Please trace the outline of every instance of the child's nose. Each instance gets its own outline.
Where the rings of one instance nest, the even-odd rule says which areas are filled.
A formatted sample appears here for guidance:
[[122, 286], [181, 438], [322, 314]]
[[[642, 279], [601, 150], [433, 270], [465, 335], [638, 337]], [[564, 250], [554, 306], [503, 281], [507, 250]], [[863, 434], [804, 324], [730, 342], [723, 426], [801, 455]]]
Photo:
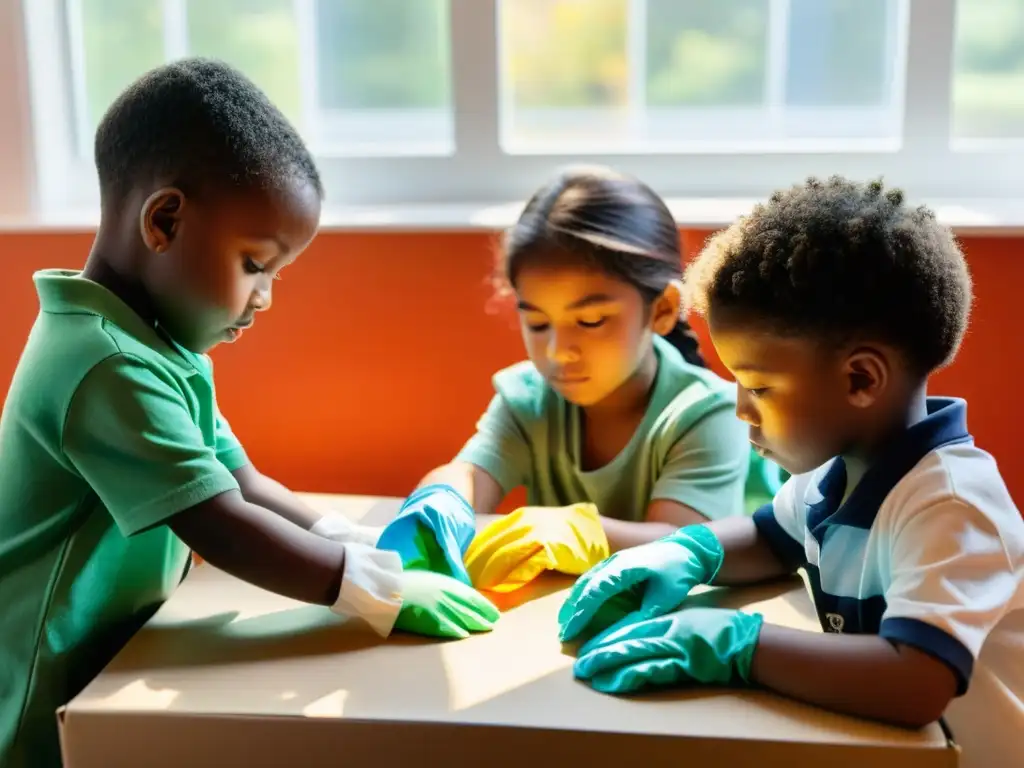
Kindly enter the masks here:
[[736, 414], [739, 419], [755, 427], [759, 426], [760, 420], [756, 409], [754, 406], [750, 397], [742, 387], [738, 387]]
[[268, 282], [264, 287], [257, 289], [253, 306], [256, 311], [266, 311], [272, 306], [272, 290], [271, 283]]
[[579, 351], [569, 338], [564, 334], [552, 332], [549, 339], [547, 352], [550, 360], [555, 363], [562, 364], [574, 362], [579, 359]]

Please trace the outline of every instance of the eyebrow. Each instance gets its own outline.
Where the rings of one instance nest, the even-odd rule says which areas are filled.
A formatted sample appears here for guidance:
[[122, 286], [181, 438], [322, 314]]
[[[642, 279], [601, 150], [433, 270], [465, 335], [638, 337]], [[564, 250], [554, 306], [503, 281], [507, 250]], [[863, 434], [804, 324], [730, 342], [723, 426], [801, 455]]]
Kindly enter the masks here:
[[767, 374], [775, 373], [776, 369], [768, 366], [753, 364], [755, 363], [741, 363], [734, 366], [731, 370], [737, 372]]
[[[595, 293], [586, 296], [573, 302], [566, 306], [566, 310], [577, 310], [582, 309], [596, 305], [613, 303], [618, 300], [609, 294]], [[540, 312], [541, 310], [525, 301], [520, 300], [517, 305], [519, 310]]]
[[285, 242], [277, 236], [273, 235], [266, 236], [255, 236], [248, 238], [249, 241], [254, 243], [258, 242], [262, 244], [272, 243], [272, 244], [276, 245], [280, 253], [286, 253], [290, 250]]

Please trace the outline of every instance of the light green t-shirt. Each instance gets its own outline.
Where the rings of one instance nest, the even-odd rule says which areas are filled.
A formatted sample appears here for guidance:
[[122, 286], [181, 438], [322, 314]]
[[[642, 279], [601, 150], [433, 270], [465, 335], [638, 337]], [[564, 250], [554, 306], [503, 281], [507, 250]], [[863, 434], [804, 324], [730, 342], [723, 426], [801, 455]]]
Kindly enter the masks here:
[[746, 426], [735, 416], [736, 387], [709, 370], [687, 363], [676, 349], [660, 337], [654, 337], [659, 368], [646, 414], [630, 441], [610, 463], [589, 472], [581, 469], [581, 409], [567, 402], [549, 386], [530, 362], [521, 363], [499, 372], [492, 378], [496, 394], [477, 426], [477, 431], [456, 458], [478, 466], [493, 476], [505, 492], [525, 485], [530, 505], [559, 506], [582, 501], [594, 502], [603, 516], [632, 521], [643, 521], [648, 504], [655, 499], [675, 500], [713, 519], [742, 514], [750, 451]]
[[0, 766], [43, 768], [60, 765], [55, 710], [79, 692], [107, 663], [181, 581], [189, 561], [189, 551], [164, 523], [173, 515], [238, 486], [231, 472], [247, 464], [246, 455], [217, 410], [210, 361], [183, 349], [143, 321], [112, 293], [73, 272], [49, 270], [34, 275], [41, 308], [20, 360], [0, 420]]

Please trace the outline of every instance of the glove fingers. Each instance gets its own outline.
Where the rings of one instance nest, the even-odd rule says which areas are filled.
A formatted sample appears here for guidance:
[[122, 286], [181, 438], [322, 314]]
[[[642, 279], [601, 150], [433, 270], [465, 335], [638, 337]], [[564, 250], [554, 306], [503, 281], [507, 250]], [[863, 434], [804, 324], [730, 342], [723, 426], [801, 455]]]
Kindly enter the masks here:
[[444, 592], [445, 601], [450, 604], [459, 606], [466, 611], [470, 612], [491, 624], [497, 621], [500, 616], [500, 611], [490, 600], [471, 587], [459, 583], [450, 585]]
[[441, 609], [450, 621], [470, 632], [487, 632], [493, 629], [494, 623], [488, 620], [472, 606], [458, 599], [448, 599], [441, 603]]
[[625, 665], [656, 659], [680, 657], [681, 651], [677, 646], [667, 642], [662, 637], [635, 637], [620, 640], [589, 651], [576, 660], [574, 667], [574, 675], [578, 678], [587, 679], [599, 674], [617, 669]]
[[680, 659], [666, 658], [627, 664], [617, 669], [596, 675], [587, 682], [597, 691], [612, 694], [626, 694], [650, 688], [668, 686], [690, 680]]
[[472, 572], [478, 562], [484, 562], [493, 557], [494, 553], [499, 549], [525, 537], [529, 530], [516, 524], [515, 520], [510, 519], [513, 515], [506, 515], [488, 525], [478, 532], [466, 551], [464, 558], [467, 568]]
[[458, 598], [459, 602], [489, 623], [493, 625], [500, 617], [500, 611], [492, 602], [475, 590], [471, 588], [467, 588], [467, 594]]
[[397, 629], [420, 635], [437, 637], [462, 638], [468, 637], [468, 632], [452, 622], [437, 609], [430, 609], [420, 606], [409, 606], [402, 610], [395, 625]]
[[544, 546], [528, 539], [518, 538], [510, 543], [493, 551], [487, 560], [478, 559], [467, 565], [473, 585], [480, 589], [499, 592], [508, 592], [517, 589], [534, 578], [549, 566]]
[[461, 639], [465, 638], [469, 636], [469, 632], [448, 609], [444, 603], [440, 603], [433, 609], [433, 618], [435, 623], [437, 636]]
[[651, 639], [664, 637], [669, 627], [670, 622], [662, 617], [655, 619], [650, 619], [644, 616], [641, 610], [629, 614], [607, 628], [599, 632], [580, 647], [578, 655], [582, 657], [596, 650], [627, 640]]
[[592, 571], [583, 577], [586, 581], [578, 589], [574, 589], [560, 611], [559, 620], [561, 626], [560, 637], [564, 642], [580, 636], [607, 602], [638, 587], [646, 578], [646, 573], [640, 569], [618, 570], [610, 559], [605, 567], [599, 566], [599, 571]]
[[472, 610], [456, 600], [445, 597], [437, 606], [438, 612], [448, 624], [457, 627], [465, 633], [490, 631], [493, 627], [493, 623], [486, 621]]

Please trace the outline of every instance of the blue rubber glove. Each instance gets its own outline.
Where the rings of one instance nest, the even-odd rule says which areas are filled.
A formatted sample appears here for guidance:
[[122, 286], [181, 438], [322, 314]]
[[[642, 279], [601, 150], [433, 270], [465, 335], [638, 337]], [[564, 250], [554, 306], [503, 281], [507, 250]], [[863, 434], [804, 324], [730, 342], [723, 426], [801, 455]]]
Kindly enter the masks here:
[[471, 582], [462, 558], [475, 534], [474, 511], [468, 502], [452, 487], [444, 484], [432, 484], [419, 489], [406, 499], [396, 517], [382, 531], [376, 545], [378, 549], [391, 550], [400, 554], [404, 570], [425, 570], [450, 576], [470, 586]]
[[625, 694], [647, 688], [686, 684], [725, 685], [749, 682], [751, 664], [763, 621], [762, 615], [715, 608], [691, 608], [603, 633], [584, 645], [574, 666], [574, 675], [602, 693]]
[[633, 611], [613, 626], [619, 627], [675, 611], [696, 585], [711, 582], [721, 565], [724, 555], [718, 538], [704, 525], [691, 525], [657, 541], [618, 552], [597, 565], [578, 579], [559, 612], [560, 640], [569, 641], [587, 632], [592, 634], [608, 628], [599, 624], [600, 614], [610, 615], [601, 608], [612, 598], [632, 601]]

